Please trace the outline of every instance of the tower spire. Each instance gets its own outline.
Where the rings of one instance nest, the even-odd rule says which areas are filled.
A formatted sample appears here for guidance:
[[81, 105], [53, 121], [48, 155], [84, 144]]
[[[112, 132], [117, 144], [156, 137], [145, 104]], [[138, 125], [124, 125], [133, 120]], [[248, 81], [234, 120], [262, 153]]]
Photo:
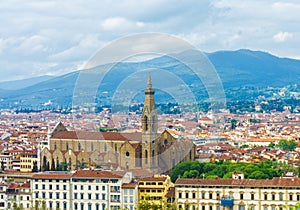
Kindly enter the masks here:
[[152, 88], [152, 82], [150, 72], [148, 74], [148, 79], [147, 86], [150, 91]]

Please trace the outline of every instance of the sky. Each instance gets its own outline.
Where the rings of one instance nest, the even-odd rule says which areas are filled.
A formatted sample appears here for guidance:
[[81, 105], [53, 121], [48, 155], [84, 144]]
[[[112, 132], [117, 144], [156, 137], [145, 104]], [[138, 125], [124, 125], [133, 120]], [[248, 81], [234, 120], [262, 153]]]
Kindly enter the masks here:
[[265, 0], [192, 0], [185, 1], [163, 0], [153, 0], [149, 1], [133, 0], [124, 1], [120, 0], [109, 1], [105, 0], [42, 0], [0, 0], [0, 81], [8, 81], [46, 75], [60, 75], [80, 69], [86, 61], [102, 48], [117, 39], [134, 34], [149, 32], [167, 33], [183, 39], [195, 46], [201, 51], [210, 52], [221, 50], [227, 50], [248, 49], [265, 51], [278, 56], [300, 59], [300, 0], [283, 0], [279, 1]]

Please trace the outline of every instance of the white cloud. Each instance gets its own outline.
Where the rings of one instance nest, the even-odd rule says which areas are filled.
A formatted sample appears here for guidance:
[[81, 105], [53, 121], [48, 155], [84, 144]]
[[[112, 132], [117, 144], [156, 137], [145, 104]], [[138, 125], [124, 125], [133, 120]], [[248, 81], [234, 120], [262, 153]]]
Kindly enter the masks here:
[[124, 26], [124, 24], [128, 24], [129, 20], [128, 22], [125, 18], [119, 17], [114, 17], [112, 18], [108, 18], [103, 21], [102, 21], [101, 25], [104, 30], [113, 30], [118, 28]]
[[284, 42], [289, 39], [293, 37], [293, 34], [288, 32], [280, 32], [278, 33], [273, 36], [273, 40], [276, 42]]
[[[300, 16], [300, 2], [296, 0], [278, 0], [271, 2], [267, 0], [240, 1], [232, 0], [198, 0], [184, 1], [179, 4], [169, 0], [160, 0], [146, 1], [130, 0], [126, 1], [116, 0], [113, 4], [108, 0], [90, 0], [87, 4], [86, 0], [67, 0], [63, 1], [57, 0], [46, 1], [32, 0], [12, 0], [1, 2], [0, 11], [0, 70], [1, 80], [14, 79], [16, 70], [25, 77], [36, 72], [58, 74], [81, 67], [80, 65], [104, 45], [124, 36], [146, 32], [156, 32], [169, 33], [183, 38], [204, 51], [225, 50], [243, 48], [258, 49], [270, 52], [284, 57], [289, 56], [299, 56]], [[277, 46], [274, 42], [283, 42], [284, 45]], [[49, 67], [49, 63], [58, 64]]]

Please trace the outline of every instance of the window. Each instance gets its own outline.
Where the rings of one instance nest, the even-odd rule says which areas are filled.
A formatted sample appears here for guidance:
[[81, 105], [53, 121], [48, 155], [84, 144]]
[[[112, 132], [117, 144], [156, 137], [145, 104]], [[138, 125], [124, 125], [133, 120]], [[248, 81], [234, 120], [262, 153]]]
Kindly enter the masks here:
[[88, 204], [88, 210], [92, 210], [92, 204]]
[[88, 189], [89, 190], [91, 190], [91, 186], [89, 184]]
[[76, 203], [74, 203], [74, 210], [78, 210], [78, 204]]
[[80, 195], [81, 200], [82, 199], [84, 199], [84, 194], [82, 192]]
[[35, 184], [35, 189], [38, 189], [38, 184]]
[[84, 210], [84, 203], [79, 204], [81, 205], [81, 210]]
[[52, 190], [52, 185], [49, 185], [49, 189]]
[[186, 192], [186, 198], [189, 198], [189, 194], [190, 193]]
[[52, 199], [53, 197], [53, 193], [51, 192], [49, 192], [49, 198]]
[[42, 187], [43, 190], [45, 190], [45, 184], [43, 184]]
[[209, 199], [212, 199], [212, 193], [209, 193]]
[[145, 150], [145, 163], [148, 164], [148, 150]]
[[84, 186], [82, 184], [81, 186], [81, 190], [84, 190]]
[[129, 151], [125, 151], [127, 152], [125, 153], [128, 158], [130, 155]]
[[272, 194], [272, 200], [275, 200], [275, 194]]
[[279, 200], [282, 201], [283, 199], [283, 193], [280, 193], [279, 196]]
[[106, 194], [103, 193], [102, 196], [102, 200], [106, 200]]
[[46, 196], [45, 192], [42, 192], [42, 198], [45, 199], [46, 197]]
[[90, 193], [88, 195], [88, 199], [91, 200], [92, 198], [90, 197], [92, 197]]
[[105, 190], [105, 186], [102, 186], [102, 190], [104, 191]]
[[63, 204], [63, 209], [66, 210], [67, 208], [67, 203], [65, 201]]
[[67, 193], [63, 193], [63, 199], [67, 199]]
[[56, 185], [56, 190], [59, 190], [59, 185]]
[[74, 185], [74, 190], [77, 190], [77, 185]]
[[37, 191], [35, 194], [36, 199], [37, 197], [38, 199], [39, 194]]
[[242, 192], [240, 195], [240, 200], [243, 200], [244, 198], [244, 196]]
[[74, 193], [74, 199], [78, 199], [78, 194], [76, 193]]
[[96, 186], [96, 190], [98, 191], [99, 190], [99, 186]]
[[179, 192], [178, 197], [181, 198], [182, 198], [182, 194], [183, 193]]
[[192, 198], [195, 199], [196, 197], [196, 193], [193, 192], [192, 194]]
[[293, 199], [293, 194], [289, 194], [289, 200], [292, 201]]
[[202, 199], [205, 199], [205, 192], [202, 192]]
[[264, 194], [264, 200], [267, 200], [268, 199], [267, 196], [268, 198], [267, 194]]
[[66, 185], [63, 185], [63, 190], [66, 190], [67, 186], [66, 188]]
[[255, 194], [253, 193], [251, 193], [251, 200], [254, 200], [255, 198]]
[[56, 195], [56, 199], [59, 199], [59, 192], [57, 192]]
[[99, 194], [98, 193], [96, 194], [95, 195], [96, 200], [99, 200]]
[[245, 210], [245, 206], [243, 205], [239, 205], [239, 208], [237, 209], [241, 210]]

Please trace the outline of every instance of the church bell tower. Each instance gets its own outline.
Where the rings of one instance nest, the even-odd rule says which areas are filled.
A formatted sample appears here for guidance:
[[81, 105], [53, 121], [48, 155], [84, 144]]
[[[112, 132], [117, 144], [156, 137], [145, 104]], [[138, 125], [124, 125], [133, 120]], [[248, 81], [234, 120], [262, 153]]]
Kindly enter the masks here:
[[148, 79], [147, 88], [148, 89], [144, 90], [145, 96], [144, 106], [142, 116], [142, 131], [143, 143], [149, 143], [154, 140], [157, 136], [157, 116], [156, 107], [154, 99], [154, 95], [155, 91], [152, 88], [152, 82], [151, 77], [149, 72]]
[[158, 152], [156, 140], [157, 138], [157, 131], [158, 127], [157, 122], [157, 114], [156, 107], [154, 99], [154, 95], [155, 91], [152, 88], [152, 82], [151, 77], [149, 72], [148, 79], [147, 88], [148, 89], [144, 90], [145, 96], [144, 106], [142, 116], [142, 152], [143, 164], [142, 162], [143, 167], [152, 168], [157, 168], [157, 159], [158, 155], [157, 150]]

